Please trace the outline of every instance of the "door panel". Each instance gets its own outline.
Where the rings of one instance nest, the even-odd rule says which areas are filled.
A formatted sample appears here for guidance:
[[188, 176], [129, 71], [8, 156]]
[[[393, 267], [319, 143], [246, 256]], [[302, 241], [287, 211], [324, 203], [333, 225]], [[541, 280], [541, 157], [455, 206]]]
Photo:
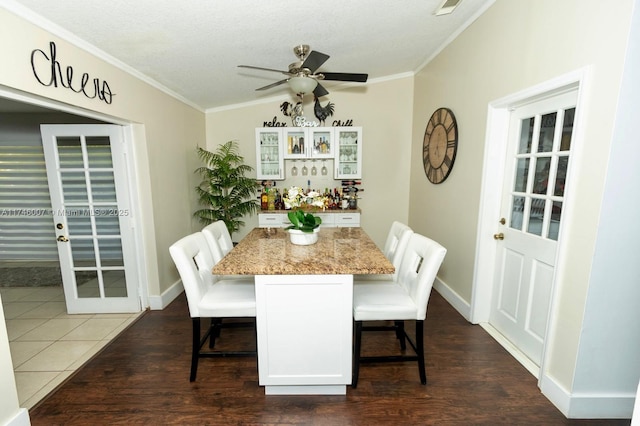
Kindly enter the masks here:
[[509, 132], [509, 141], [501, 208], [503, 223], [495, 237], [497, 253], [492, 307], [489, 322], [539, 367], [545, 338], [554, 277], [556, 253], [565, 194], [564, 186], [569, 160], [577, 91], [572, 91], [517, 108], [512, 113]]
[[130, 213], [122, 130], [120, 126], [110, 125], [42, 125], [41, 130], [55, 227], [68, 313], [138, 312], [140, 308], [134, 247], [132, 219]]

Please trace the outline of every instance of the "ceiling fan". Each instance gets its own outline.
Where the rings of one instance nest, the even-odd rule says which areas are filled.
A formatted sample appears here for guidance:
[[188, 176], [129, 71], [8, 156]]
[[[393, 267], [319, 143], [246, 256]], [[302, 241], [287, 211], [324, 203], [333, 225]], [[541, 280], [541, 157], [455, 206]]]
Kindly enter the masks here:
[[272, 88], [285, 83], [288, 83], [291, 89], [297, 94], [303, 95], [312, 92], [318, 98], [327, 95], [329, 92], [317, 81], [321, 80], [334, 81], [361, 82], [363, 83], [367, 81], [368, 75], [359, 73], [316, 72], [329, 58], [329, 55], [316, 51], [311, 51], [309, 45], [298, 45], [293, 48], [294, 54], [298, 57], [298, 61], [290, 64], [287, 71], [246, 65], [238, 65], [238, 67], [260, 70], [276, 72], [286, 75], [287, 78], [257, 89], [258, 91]]

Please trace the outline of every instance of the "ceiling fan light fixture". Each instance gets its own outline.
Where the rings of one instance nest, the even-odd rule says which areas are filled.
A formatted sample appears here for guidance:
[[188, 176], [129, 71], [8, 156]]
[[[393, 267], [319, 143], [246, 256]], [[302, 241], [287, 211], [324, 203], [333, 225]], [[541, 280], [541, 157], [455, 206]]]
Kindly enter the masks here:
[[318, 84], [317, 80], [313, 78], [301, 76], [296, 76], [289, 78], [288, 83], [291, 89], [297, 94], [304, 94], [311, 93], [315, 89]]

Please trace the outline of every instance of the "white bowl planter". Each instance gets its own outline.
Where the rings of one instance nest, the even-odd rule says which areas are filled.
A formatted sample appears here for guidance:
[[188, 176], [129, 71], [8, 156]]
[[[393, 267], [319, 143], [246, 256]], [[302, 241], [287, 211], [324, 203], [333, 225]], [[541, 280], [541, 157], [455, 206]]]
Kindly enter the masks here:
[[316, 243], [318, 239], [319, 228], [316, 228], [312, 233], [308, 233], [300, 230], [292, 229], [288, 230], [290, 236], [290, 240], [292, 244], [299, 245], [310, 245]]

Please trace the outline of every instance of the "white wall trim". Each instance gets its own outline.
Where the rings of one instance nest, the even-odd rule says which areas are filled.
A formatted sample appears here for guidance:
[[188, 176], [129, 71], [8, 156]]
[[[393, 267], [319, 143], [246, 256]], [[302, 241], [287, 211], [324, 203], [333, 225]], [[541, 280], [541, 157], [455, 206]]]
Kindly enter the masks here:
[[[209, 108], [204, 111], [207, 114], [250, 107], [253, 106], [281, 102], [284, 95], [280, 94], [275, 96], [266, 97], [246, 102], [227, 105]], [[416, 74], [412, 72], [405, 72], [392, 75], [370, 79], [366, 82], [365, 86], [383, 82], [412, 77]], [[362, 87], [362, 83], [357, 83], [343, 82], [332, 86], [332, 91], [336, 92], [342, 89], [346, 89], [352, 87]]]
[[178, 280], [172, 284], [172, 285], [159, 296], [150, 296], [149, 298], [150, 310], [162, 310], [167, 307], [170, 303], [178, 297], [184, 290], [181, 280]]
[[468, 322], [470, 317], [470, 307], [469, 303], [464, 300], [461, 296], [452, 289], [438, 278], [435, 279], [433, 287], [450, 305], [452, 305]]
[[615, 393], [581, 393], [571, 394], [548, 375], [543, 374], [540, 383], [542, 392], [567, 418], [580, 419], [628, 419], [632, 417], [635, 399], [636, 395], [632, 393], [625, 394]]
[[[135, 129], [144, 129], [141, 126], [122, 119], [110, 116], [99, 112], [89, 111], [73, 105], [68, 105], [57, 101], [7, 87], [0, 86], [0, 98], [5, 98], [24, 103], [97, 120], [123, 126], [123, 135], [125, 142], [125, 149], [127, 153], [127, 172], [129, 180], [129, 194], [132, 200], [138, 199], [139, 194], [146, 194], [150, 183], [144, 182], [147, 186], [141, 187], [141, 178], [139, 169], [143, 166], [147, 170], [148, 158], [136, 152], [136, 146], [140, 150], [146, 143], [146, 135], [142, 132], [135, 133]], [[134, 220], [134, 237], [138, 255], [137, 274], [139, 281], [138, 294], [140, 301], [140, 310], [142, 311], [148, 307], [149, 282], [153, 279], [157, 283], [157, 263], [148, 264], [156, 259], [155, 252], [149, 253], [151, 247], [155, 248], [155, 230], [148, 225], [144, 230], [142, 224], [150, 221], [140, 209], [136, 209]], [[150, 246], [143, 244], [145, 237], [154, 243]]]
[[6, 423], [7, 426], [29, 426], [31, 425], [29, 416], [27, 408], [20, 408], [15, 416]]
[[133, 76], [155, 88], [176, 99], [202, 112], [203, 108], [137, 70], [132, 67], [72, 33], [20, 4], [12, 0], [4, 0], [4, 4], [0, 6], [31, 23], [52, 34], [68, 42], [119, 69]]
[[[474, 266], [471, 306], [471, 323], [489, 322], [496, 251], [495, 242], [490, 236], [495, 232], [500, 209], [502, 185], [508, 138], [509, 117], [511, 108], [556, 94], [573, 87], [579, 87], [578, 104], [580, 106], [582, 93], [586, 85], [585, 81], [590, 69], [589, 67], [584, 67], [489, 103], [488, 108], [487, 129], [485, 138], [484, 167], [482, 178], [476, 252]], [[572, 163], [579, 162], [579, 149], [572, 149]], [[571, 209], [571, 203], [567, 201], [564, 214], [568, 217]], [[560, 238], [557, 252], [562, 253], [564, 245]], [[576, 121], [580, 120], [583, 108], [578, 108]], [[576, 139], [580, 136], [576, 134]]]

